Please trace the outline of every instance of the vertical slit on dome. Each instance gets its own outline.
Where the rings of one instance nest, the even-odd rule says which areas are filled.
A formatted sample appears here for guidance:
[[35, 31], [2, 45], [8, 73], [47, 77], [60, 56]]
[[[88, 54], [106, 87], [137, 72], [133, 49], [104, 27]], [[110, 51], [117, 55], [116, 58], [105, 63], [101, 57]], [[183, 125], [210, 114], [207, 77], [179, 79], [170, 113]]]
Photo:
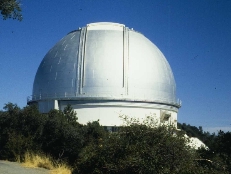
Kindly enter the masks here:
[[78, 89], [77, 90], [78, 94], [82, 94], [82, 89], [84, 85], [84, 64], [85, 48], [86, 32], [86, 28], [83, 28], [81, 31], [80, 35], [79, 44], [78, 61], [77, 74], [78, 72], [77, 87]]
[[124, 28], [123, 33], [123, 82], [122, 86], [124, 89], [125, 96], [126, 95], [128, 95], [128, 76], [127, 78], [128, 74], [128, 55], [129, 51], [127, 50], [129, 49], [128, 46], [129, 41], [128, 40], [128, 30], [125, 26]]
[[87, 26], [84, 33], [83, 47], [82, 60], [82, 79], [81, 77], [82, 81], [82, 87], [81, 85], [82, 89], [84, 87], [84, 83], [85, 69], [85, 60], [86, 48], [86, 44], [87, 30]]
[[126, 33], [125, 28], [124, 26], [123, 35], [123, 76], [122, 80], [123, 78], [122, 82], [123, 80], [122, 85], [123, 89], [125, 85], [125, 48], [126, 50], [125, 41], [125, 31]]
[[[77, 53], [76, 51], [77, 59], [78, 59], [76, 71], [77, 74], [76, 75], [77, 79], [76, 77], [76, 92], [78, 95], [81, 94], [81, 88], [80, 90], [81, 82], [81, 60], [82, 56], [81, 58], [82, 52], [82, 37], [83, 29], [81, 29], [80, 31], [79, 42], [78, 40], [79, 44], [78, 47], [78, 51]], [[77, 54], [78, 53], [78, 55]]]
[[79, 87], [78, 83], [79, 85], [79, 79], [78, 81], [79, 77], [79, 66], [78, 68], [79, 62], [79, 55], [80, 49], [81, 39], [80, 41], [81, 37], [80, 37], [81, 35], [81, 31], [78, 32], [80, 33], [77, 41], [77, 38], [75, 42], [79, 43], [78, 44], [78, 49], [77, 47], [75, 55], [76, 57], [76, 63], [74, 68], [76, 68], [75, 84], [74, 90], [75, 92], [75, 96], [78, 96], [79, 92]]
[[126, 94], [127, 96], [129, 92], [128, 89], [128, 83], [129, 77], [128, 79], [129, 74], [128, 76], [129, 72], [129, 30], [127, 27], [127, 74], [126, 87]]

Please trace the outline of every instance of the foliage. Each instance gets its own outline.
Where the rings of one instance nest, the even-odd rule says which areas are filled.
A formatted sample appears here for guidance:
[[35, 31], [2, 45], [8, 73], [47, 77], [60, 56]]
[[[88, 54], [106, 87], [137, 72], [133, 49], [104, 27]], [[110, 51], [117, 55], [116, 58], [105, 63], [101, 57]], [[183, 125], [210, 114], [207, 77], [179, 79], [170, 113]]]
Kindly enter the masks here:
[[215, 153], [218, 154], [219, 157], [222, 158], [223, 161], [225, 161], [225, 163], [227, 166], [229, 172], [231, 173], [231, 132], [226, 132], [226, 133], [222, 131], [221, 130], [218, 134], [218, 136], [216, 138], [216, 143], [214, 149]]
[[77, 114], [73, 109], [69, 103], [64, 109], [63, 113], [69, 123], [75, 123], [73, 124], [77, 123], [78, 118], [77, 115]]
[[29, 153], [31, 152], [26, 152], [24, 155], [24, 161], [22, 163], [24, 166], [29, 167], [38, 167], [47, 169], [51, 170], [51, 173], [60, 174], [71, 174], [71, 170], [72, 170], [67, 164], [60, 162], [58, 162], [55, 160], [50, 156], [45, 155], [40, 153], [41, 154]]
[[117, 132], [112, 133], [105, 131], [98, 121], [89, 122], [87, 125], [82, 125], [77, 122], [77, 115], [69, 104], [63, 111], [52, 110], [47, 114], [41, 114], [34, 105], [24, 107], [23, 109], [19, 108], [16, 104], [9, 103], [4, 106], [4, 111], [0, 111], [0, 159], [17, 160], [21, 161], [25, 160], [24, 154], [28, 151], [37, 154], [44, 154], [49, 155], [56, 159], [58, 163], [65, 162], [74, 168], [74, 173], [174, 173], [224, 173], [231, 172], [230, 148], [231, 146], [230, 141], [231, 137], [230, 132], [225, 133], [220, 131], [218, 135], [212, 134], [206, 134], [202, 129], [183, 124], [181, 128], [185, 131], [203, 138], [210, 143], [209, 150], [201, 149], [197, 151], [186, 146], [188, 139], [183, 136], [184, 132], [177, 131], [176, 128], [163, 126], [156, 127], [156, 120], [151, 116], [142, 121], [124, 116], [121, 116], [124, 121], [124, 126], [120, 127]]
[[36, 110], [34, 106], [26, 107], [22, 110], [16, 105], [11, 103], [7, 103], [4, 108], [5, 110], [6, 111], [1, 113], [0, 118], [0, 126], [1, 130], [0, 135], [0, 157], [3, 158], [7, 158], [12, 160], [16, 158], [18, 155], [20, 156], [25, 153], [26, 149], [36, 150], [39, 149], [38, 144], [37, 146], [37, 141], [41, 136], [42, 126], [44, 122], [43, 118], [39, 116], [39, 112], [37, 111], [36, 113]]
[[125, 116], [126, 126], [120, 128], [118, 132], [114, 133], [110, 133], [102, 139], [99, 140], [98, 143], [91, 143], [82, 150], [80, 154], [80, 157], [77, 163], [78, 168], [74, 171], [77, 173], [172, 173], [212, 173], [212, 171], [205, 166], [201, 167], [196, 159], [200, 158], [196, 151], [185, 145], [187, 140], [182, 134], [177, 132], [173, 127], [168, 127], [162, 126], [158, 127], [154, 127], [155, 124], [150, 117], [142, 123], [135, 119], [129, 119]]
[[217, 136], [215, 136], [213, 143], [212, 142], [209, 150], [207, 150], [201, 149], [199, 152], [203, 158], [211, 159], [211, 161], [218, 166], [219, 166], [226, 169], [230, 174], [231, 172], [231, 132], [227, 132], [219, 131]]
[[48, 119], [44, 126], [42, 142], [42, 147], [41, 149], [46, 153], [52, 154], [55, 158], [63, 159], [67, 159], [69, 163], [70, 162], [74, 162], [80, 150], [84, 143], [84, 137], [82, 133], [82, 126], [77, 123], [75, 124], [70, 123], [69, 121], [62, 112], [55, 110], [51, 110], [48, 114]]
[[211, 134], [208, 132], [204, 132], [201, 126], [200, 125], [198, 129], [196, 126], [192, 126], [189, 124], [182, 123], [184, 124], [182, 124], [178, 123], [178, 128], [186, 132], [186, 134], [190, 137], [196, 137], [201, 140], [204, 144], [209, 147], [214, 143], [215, 133]]
[[2, 15], [4, 20], [6, 20], [8, 18], [16, 19], [20, 21], [22, 20], [21, 7], [20, 2], [17, 0], [0, 0], [0, 7], [1, 15]]
[[95, 121], [91, 122], [88, 122], [86, 126], [84, 126], [82, 130], [83, 130], [84, 137], [85, 141], [84, 142], [84, 146], [87, 146], [89, 144], [98, 144], [100, 140], [101, 141], [107, 134], [107, 133], [101, 125], [100, 127], [99, 121]]
[[47, 114], [40, 114], [36, 106], [31, 105], [21, 109], [16, 105], [8, 102], [4, 108], [6, 112], [1, 112], [0, 119], [0, 158], [3, 159], [13, 160], [24, 155], [27, 150], [35, 152], [44, 152], [49, 154], [56, 158], [60, 159], [65, 159], [70, 162], [74, 162], [78, 154], [81, 149], [84, 140], [82, 132], [82, 126], [77, 123], [70, 122], [69, 118], [66, 117], [64, 113], [56, 110], [52, 110]]

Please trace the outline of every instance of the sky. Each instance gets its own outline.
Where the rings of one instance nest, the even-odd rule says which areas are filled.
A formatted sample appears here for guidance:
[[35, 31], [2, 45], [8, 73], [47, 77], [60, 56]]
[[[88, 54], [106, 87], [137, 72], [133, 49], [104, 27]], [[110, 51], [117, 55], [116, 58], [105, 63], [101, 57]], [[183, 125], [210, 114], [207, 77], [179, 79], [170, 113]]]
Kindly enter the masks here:
[[231, 131], [231, 23], [231, 0], [117, 0], [43, 0], [37, 1], [25, 0], [21, 0], [23, 20], [20, 22], [12, 19], [4, 20], [0, 19], [0, 111], [8, 101], [14, 103], [21, 107], [26, 107], [26, 98], [32, 94], [33, 81], [38, 67], [47, 52], [63, 37], [69, 32], [84, 26], [89, 23], [98, 22], [114, 22], [124, 24], [128, 27], [140, 32], [154, 43], [163, 53], [171, 66], [175, 79], [177, 87], [177, 96], [182, 102], [182, 106], [179, 110], [178, 115], [178, 122], [185, 123], [195, 126], [202, 126], [205, 131], [216, 132], [218, 130]]

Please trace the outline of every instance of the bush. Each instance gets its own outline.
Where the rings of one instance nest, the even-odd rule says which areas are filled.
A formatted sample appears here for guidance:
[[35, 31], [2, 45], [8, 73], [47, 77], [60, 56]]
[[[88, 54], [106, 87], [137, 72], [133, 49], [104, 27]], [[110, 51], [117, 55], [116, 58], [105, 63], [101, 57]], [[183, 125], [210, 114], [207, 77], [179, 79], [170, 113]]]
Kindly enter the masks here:
[[44, 118], [40, 117], [40, 115], [35, 106], [25, 107], [24, 109], [20, 109], [17, 105], [10, 103], [9, 103], [3, 108], [7, 111], [1, 112], [0, 119], [0, 125], [1, 129], [0, 134], [0, 155], [1, 159], [5, 159], [14, 160], [26, 152], [26, 150], [31, 150], [35, 151], [40, 149], [39, 145], [40, 145], [38, 140], [40, 139], [43, 126], [44, 122]]
[[199, 158], [199, 157], [196, 151], [185, 145], [187, 140], [172, 127], [168, 127], [162, 126], [158, 127], [154, 127], [155, 123], [150, 117], [145, 120], [141, 123], [134, 119], [127, 119], [125, 116], [126, 126], [120, 128], [118, 132], [114, 133], [107, 133], [107, 135], [97, 143], [91, 143], [82, 150], [80, 154], [80, 158], [77, 163], [77, 167], [74, 172], [77, 173], [172, 173], [201, 173], [208, 172], [206, 167], [202, 168], [197, 161], [193, 160]]
[[[51, 110], [48, 114], [40, 114], [38, 110], [35, 106], [28, 106], [21, 109], [15, 104], [9, 103], [4, 107], [5, 111], [0, 111], [0, 159], [17, 160], [22, 161], [26, 157], [22, 156], [28, 151], [37, 154], [47, 154], [55, 158], [58, 162], [64, 161], [75, 168], [73, 173], [172, 173], [226, 173], [231, 172], [230, 133], [219, 132], [217, 136], [213, 134], [210, 141], [210, 150], [201, 149], [197, 151], [191, 148], [186, 145], [188, 140], [183, 135], [183, 133], [170, 126], [162, 126], [156, 127], [156, 122], [152, 117], [148, 117], [143, 121], [132, 118], [121, 116], [124, 121], [124, 126], [120, 127], [117, 132], [111, 133], [105, 131], [98, 121], [90, 122], [86, 125], [82, 125], [77, 122], [76, 114], [69, 105], [64, 111]], [[199, 131], [203, 137], [202, 127]], [[46, 164], [40, 164], [42, 166], [49, 166]], [[186, 126], [192, 130], [190, 126]]]

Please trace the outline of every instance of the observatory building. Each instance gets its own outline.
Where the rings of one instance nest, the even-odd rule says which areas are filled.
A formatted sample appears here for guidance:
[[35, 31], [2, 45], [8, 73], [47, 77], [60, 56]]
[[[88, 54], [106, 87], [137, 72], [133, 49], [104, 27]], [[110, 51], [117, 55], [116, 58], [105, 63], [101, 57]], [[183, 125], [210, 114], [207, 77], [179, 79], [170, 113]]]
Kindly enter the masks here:
[[32, 96], [28, 98], [28, 104], [37, 103], [40, 113], [46, 113], [53, 109], [63, 110], [70, 103], [76, 112], [80, 123], [85, 124], [90, 121], [94, 121], [99, 120], [100, 124], [104, 126], [120, 126], [122, 122], [118, 115], [126, 115], [141, 119], [147, 116], [152, 116], [156, 118], [158, 124], [171, 124], [176, 126], [177, 122], [177, 113], [181, 104], [176, 98], [176, 85], [172, 71], [168, 62], [160, 50], [148, 39], [142, 34], [121, 24], [115, 23], [99, 22], [101, 23], [92, 23], [69, 33], [65, 36], [50, 49], [42, 61], [39, 66], [34, 80]]

